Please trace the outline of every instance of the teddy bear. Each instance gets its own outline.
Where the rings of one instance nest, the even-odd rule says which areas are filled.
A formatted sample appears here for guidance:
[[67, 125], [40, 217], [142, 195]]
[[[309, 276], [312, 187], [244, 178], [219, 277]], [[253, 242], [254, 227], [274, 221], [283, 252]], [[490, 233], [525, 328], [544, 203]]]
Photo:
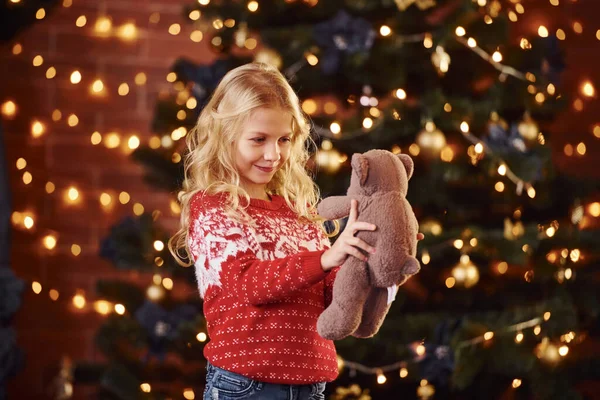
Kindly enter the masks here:
[[363, 154], [355, 153], [351, 159], [352, 172], [350, 184], [346, 196], [334, 196], [323, 199], [317, 206], [318, 214], [329, 221], [349, 216], [352, 198], [358, 200], [358, 220], [376, 224], [376, 231], [358, 231], [357, 236], [377, 249], [375, 254], [369, 254], [366, 262], [355, 257], [349, 256], [338, 272], [334, 283], [331, 303], [322, 313], [318, 319], [317, 326], [318, 333], [326, 339], [338, 340], [350, 335], [360, 338], [372, 337], [378, 332], [396, 294], [397, 288], [420, 270], [419, 261], [415, 258], [417, 245], [418, 223], [411, 206], [406, 198], [409, 180], [414, 170], [414, 163], [408, 155], [402, 154], [397, 155], [385, 150], [371, 150]]

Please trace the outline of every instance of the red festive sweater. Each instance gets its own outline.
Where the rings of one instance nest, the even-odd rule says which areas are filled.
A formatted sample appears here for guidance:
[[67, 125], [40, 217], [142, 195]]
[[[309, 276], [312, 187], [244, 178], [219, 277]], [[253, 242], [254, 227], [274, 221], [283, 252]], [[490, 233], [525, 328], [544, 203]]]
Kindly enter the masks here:
[[331, 300], [331, 292], [336, 270], [326, 274], [322, 269], [320, 259], [323, 252], [330, 247], [330, 242], [315, 223], [301, 223], [282, 197], [274, 195], [271, 202], [251, 198], [247, 212], [256, 222], [256, 228], [239, 223], [226, 216], [223, 208], [225, 196], [210, 196], [200, 192], [191, 200], [190, 213], [189, 247], [194, 261], [200, 293], [204, 300], [204, 313], [207, 323], [209, 341], [204, 349], [205, 358], [216, 366], [260, 381], [284, 384], [303, 384], [333, 381], [338, 375], [337, 357], [334, 343], [319, 336], [315, 327], [318, 317]]

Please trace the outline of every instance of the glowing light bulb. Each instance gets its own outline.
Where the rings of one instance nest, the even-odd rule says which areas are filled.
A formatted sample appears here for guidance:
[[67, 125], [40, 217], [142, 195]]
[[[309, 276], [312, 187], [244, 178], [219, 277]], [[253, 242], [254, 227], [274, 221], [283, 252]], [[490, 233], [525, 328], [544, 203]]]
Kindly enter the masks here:
[[54, 235], [50, 234], [51, 235], [46, 235], [43, 239], [43, 244], [46, 249], [51, 250], [55, 248], [57, 243], [57, 239]]
[[87, 21], [87, 19], [85, 15], [82, 15], [78, 17], [75, 24], [76, 24], [77, 27], [82, 27], [86, 25]]
[[72, 84], [77, 84], [81, 82], [82, 78], [82, 76], [80, 72], [76, 70], [72, 72], [70, 76], [70, 80]]
[[17, 111], [17, 107], [15, 103], [11, 100], [8, 100], [3, 103], [1, 108], [1, 112], [5, 117], [10, 118], [14, 117]]
[[172, 35], [178, 35], [181, 31], [181, 27], [178, 23], [174, 23], [169, 26], [168, 32]]
[[585, 81], [587, 82], [584, 82], [581, 88], [581, 91], [584, 96], [589, 97], [594, 97], [595, 95], [595, 88], [593, 84], [589, 81]]
[[122, 39], [127, 40], [132, 40], [136, 38], [138, 33], [137, 28], [135, 24], [131, 22], [127, 23], [126, 23], [119, 28], [119, 35]]
[[330, 131], [334, 134], [339, 134], [341, 131], [341, 127], [339, 123], [335, 122], [332, 122], [330, 126]]
[[34, 138], [37, 138], [41, 136], [45, 131], [45, 127], [43, 123], [39, 121], [34, 121], [32, 124], [31, 129], [31, 133]]
[[109, 18], [105, 17], [100, 17], [96, 20], [95, 27], [95, 31], [100, 34], [106, 34], [110, 32], [112, 28], [112, 22]]

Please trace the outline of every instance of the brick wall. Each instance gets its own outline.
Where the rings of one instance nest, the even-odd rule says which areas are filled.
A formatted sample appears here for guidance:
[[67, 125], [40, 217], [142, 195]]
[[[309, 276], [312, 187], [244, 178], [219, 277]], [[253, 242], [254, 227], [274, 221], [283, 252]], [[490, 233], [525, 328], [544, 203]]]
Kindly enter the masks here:
[[[196, 44], [188, 36], [193, 29], [182, 12], [185, 1], [99, 0], [76, 0], [69, 7], [62, 5], [47, 13], [46, 17], [1, 48], [0, 57], [3, 72], [0, 81], [0, 102], [12, 99], [18, 106], [16, 117], [4, 121], [14, 210], [34, 212], [35, 224], [32, 230], [14, 229], [12, 265], [17, 274], [28, 282], [23, 303], [15, 321], [20, 345], [27, 353], [27, 366], [9, 385], [10, 399], [51, 398], [51, 384], [61, 357], [66, 354], [73, 359], [97, 360], [101, 356], [94, 348], [93, 337], [104, 317], [90, 310], [76, 310], [71, 303], [71, 296], [80, 288], [92, 300], [96, 281], [101, 277], [128, 276], [97, 256], [99, 243], [113, 223], [132, 212], [133, 203], [139, 202], [148, 210], [162, 210], [162, 225], [173, 230], [177, 221], [169, 207], [169, 196], [142, 183], [142, 168], [130, 160], [123, 148], [133, 133], [145, 144], [153, 134], [149, 129], [158, 92], [172, 87], [165, 78], [176, 57], [183, 55], [198, 62], [211, 63], [215, 55], [207, 49], [206, 40]], [[90, 138], [93, 131], [120, 133], [122, 141], [120, 148], [108, 149], [102, 144], [92, 146]], [[103, 190], [111, 193], [128, 192], [132, 199], [127, 205], [121, 205], [113, 195], [114, 207], [109, 212], [101, 206], [98, 197]], [[137, 39], [126, 41], [115, 35], [119, 27], [130, 21], [137, 26]], [[94, 29], [97, 18], [104, 15], [112, 18], [112, 34], [101, 36]], [[76, 205], [68, 205], [63, 198], [63, 191], [71, 185], [80, 190], [82, 201]], [[58, 246], [50, 252], [41, 245], [41, 237], [51, 232], [58, 234]], [[35, 119], [45, 124], [45, 132], [39, 139], [31, 136], [31, 122]], [[105, 87], [103, 96], [92, 95], [89, 88], [96, 79], [101, 79]], [[93, 391], [77, 386], [75, 398], [90, 398]], [[73, 70], [79, 70], [83, 78], [79, 84], [71, 84], [70, 75]], [[140, 71], [147, 75], [147, 84], [138, 86], [133, 80]], [[151, 278], [131, 273], [128, 278], [148, 285]], [[123, 81], [129, 85], [129, 94], [121, 97], [116, 90]], [[29, 285], [33, 280], [42, 283], [42, 293], [35, 295]], [[172, 23], [181, 24], [181, 34], [174, 36], [167, 31]], [[33, 175], [33, 182], [25, 186], [21, 177], [26, 170]], [[72, 243], [81, 245], [82, 253], [76, 257], [69, 251]], [[45, 192], [46, 181], [55, 182], [56, 190], [52, 195]], [[16, 170], [16, 160], [24, 157], [28, 163], [24, 170]], [[67, 122], [69, 114], [77, 115], [79, 123], [71, 128]], [[56, 303], [49, 298], [49, 289], [59, 290], [60, 296]], [[57, 70], [54, 79], [46, 79], [46, 70], [52, 66]], [[82, 15], [86, 16], [87, 24], [78, 28], [74, 22]], [[43, 65], [35, 67], [32, 61], [37, 54], [43, 56]], [[62, 120], [52, 121], [52, 112], [60, 109]], [[11, 54], [16, 42], [22, 46], [21, 54]], [[158, 22], [150, 22], [150, 16], [157, 12], [160, 18]]]
[[[147, 210], [160, 209], [163, 213], [162, 223], [172, 230], [176, 222], [168, 206], [169, 195], [152, 190], [141, 182], [142, 169], [130, 161], [124, 151], [90, 144], [91, 132], [118, 132], [124, 141], [132, 134], [137, 134], [144, 143], [150, 138], [149, 126], [157, 93], [170, 87], [165, 78], [174, 59], [182, 55], [199, 62], [210, 63], [216, 56], [207, 49], [207, 42], [195, 43], [188, 38], [192, 27], [184, 21], [182, 6], [192, 2], [160, 0], [74, 0], [70, 7], [59, 6], [37, 24], [0, 49], [0, 101], [13, 100], [19, 108], [14, 119], [5, 121], [6, 140], [15, 211], [32, 211], [35, 215], [35, 227], [29, 231], [14, 229], [12, 263], [17, 274], [29, 282], [38, 280], [44, 287], [38, 296], [28, 286], [24, 298], [24, 303], [15, 321], [21, 347], [27, 351], [27, 366], [9, 385], [11, 399], [50, 398], [51, 383], [61, 356], [68, 355], [73, 359], [97, 360], [100, 356], [94, 348], [93, 336], [103, 318], [92, 311], [78, 311], [70, 304], [70, 296], [79, 288], [91, 296], [97, 278], [126, 275], [96, 256], [99, 242], [110, 226], [131, 211], [133, 202], [141, 202]], [[545, 23], [553, 33], [558, 27], [548, 21], [559, 21], [567, 25], [578, 19], [584, 26], [584, 34], [577, 35], [566, 29], [569, 69], [564, 79], [574, 95], [582, 77], [589, 77], [600, 90], [600, 72], [594, 68], [597, 64], [599, 42], [595, 38], [597, 7], [589, 2], [578, 2], [570, 14], [561, 14], [563, 10], [546, 4], [527, 12], [516, 35], [535, 32], [540, 23]], [[564, 134], [553, 137], [557, 162], [567, 170], [598, 176], [594, 161], [599, 155], [599, 141], [591, 135], [591, 126], [600, 121], [597, 99], [586, 102], [582, 113], [571, 109], [558, 120], [554, 130]], [[138, 38], [128, 42], [113, 36], [103, 37], [94, 32], [95, 20], [102, 15], [111, 16], [114, 31], [125, 22], [134, 22], [138, 29]], [[98, 196], [104, 190], [129, 192], [133, 200], [127, 205], [118, 204], [108, 213], [99, 205]], [[565, 157], [562, 150], [565, 143], [577, 143], [583, 140], [588, 145], [588, 154], [584, 157]], [[62, 198], [62, 191], [72, 185], [82, 190], [83, 200], [79, 205], [66, 205]], [[59, 243], [54, 251], [44, 250], [39, 241], [50, 230], [59, 234]], [[33, 138], [30, 133], [32, 119], [43, 121], [47, 132], [39, 138]], [[106, 96], [90, 95], [89, 87], [95, 79], [101, 79], [105, 86]], [[74, 399], [90, 398], [93, 391], [77, 386]], [[75, 68], [82, 73], [82, 82], [76, 85], [70, 84], [69, 77]], [[147, 74], [147, 84], [140, 86], [134, 84], [134, 76], [140, 72]], [[118, 96], [116, 87], [127, 82], [131, 90], [127, 96]], [[175, 37], [167, 31], [172, 23], [180, 23], [183, 31]], [[48, 179], [56, 184], [57, 190], [50, 196], [43, 188]], [[82, 254], [76, 257], [69, 253], [72, 242], [82, 246]], [[24, 171], [32, 172], [33, 182], [27, 186], [20, 180]], [[15, 166], [19, 156], [27, 159], [27, 168], [19, 172]], [[80, 122], [74, 128], [66, 123], [69, 114], [76, 114]], [[61, 296], [57, 302], [50, 300], [48, 290], [52, 288], [59, 290]], [[46, 70], [53, 65], [58, 72], [53, 79], [46, 79]], [[80, 29], [74, 23], [82, 14], [86, 16], [87, 24]], [[56, 108], [62, 112], [62, 120], [53, 123], [51, 116]], [[43, 66], [33, 67], [32, 61], [37, 54], [44, 58]], [[148, 283], [150, 278], [131, 273], [130, 279]], [[11, 53], [14, 43], [22, 44], [22, 52], [16, 56]], [[161, 15], [157, 23], [148, 21], [153, 12]]]

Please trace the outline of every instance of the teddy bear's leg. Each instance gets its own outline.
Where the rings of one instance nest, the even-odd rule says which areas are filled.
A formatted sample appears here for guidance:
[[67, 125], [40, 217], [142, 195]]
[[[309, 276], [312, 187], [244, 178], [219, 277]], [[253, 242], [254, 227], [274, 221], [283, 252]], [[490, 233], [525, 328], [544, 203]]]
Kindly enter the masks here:
[[388, 305], [388, 289], [371, 287], [366, 301], [364, 305], [361, 323], [357, 329], [352, 335], [359, 338], [368, 338], [374, 336], [380, 328], [391, 306], [391, 301]]
[[331, 304], [325, 309], [318, 319], [317, 324], [318, 333], [324, 338], [332, 340], [339, 340], [353, 333], [360, 323], [364, 304], [366, 300], [370, 286], [365, 262], [353, 257], [349, 257], [337, 274], [333, 287], [332, 300]]

